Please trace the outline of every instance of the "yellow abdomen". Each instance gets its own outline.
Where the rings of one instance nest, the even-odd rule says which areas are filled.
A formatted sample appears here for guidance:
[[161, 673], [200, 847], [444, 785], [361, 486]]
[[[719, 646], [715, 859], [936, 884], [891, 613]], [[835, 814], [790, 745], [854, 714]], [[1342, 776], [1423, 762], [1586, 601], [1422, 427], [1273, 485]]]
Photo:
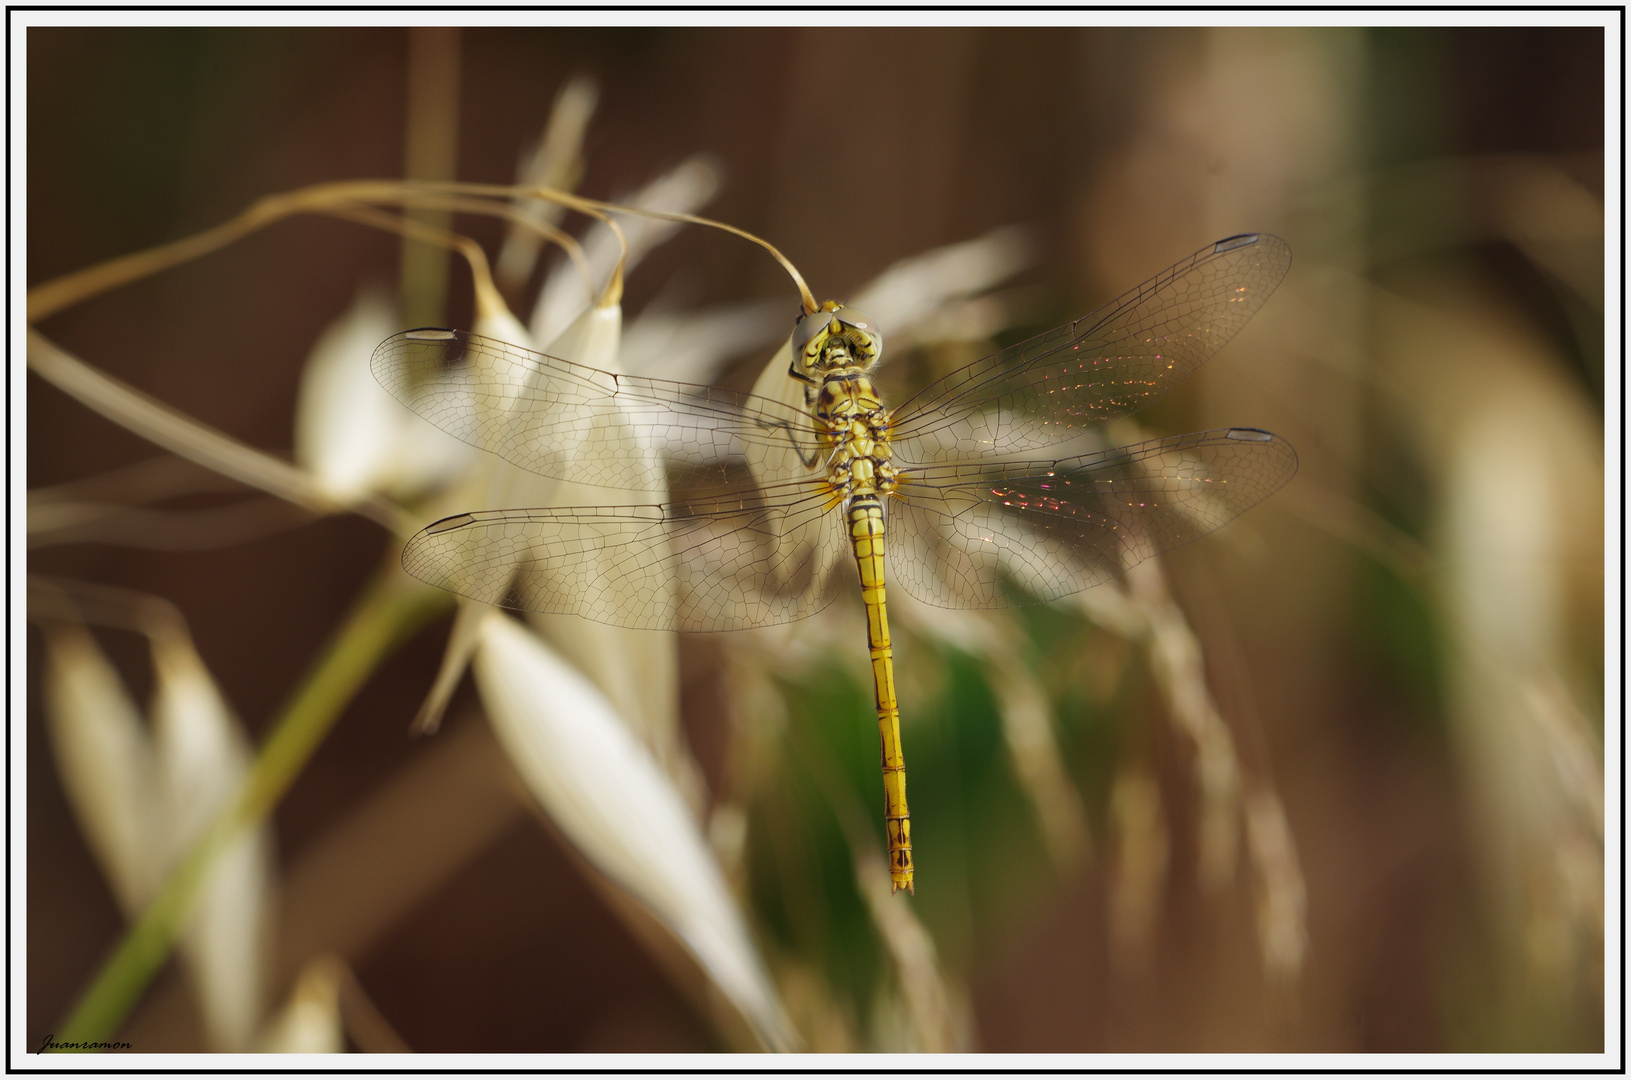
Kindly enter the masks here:
[[905, 778], [884, 585], [884, 524], [882, 506], [876, 493], [851, 498], [847, 510], [851, 538], [858, 565], [868, 623], [868, 638], [876, 697], [885, 798], [885, 818], [892, 890], [914, 891], [911, 835]]

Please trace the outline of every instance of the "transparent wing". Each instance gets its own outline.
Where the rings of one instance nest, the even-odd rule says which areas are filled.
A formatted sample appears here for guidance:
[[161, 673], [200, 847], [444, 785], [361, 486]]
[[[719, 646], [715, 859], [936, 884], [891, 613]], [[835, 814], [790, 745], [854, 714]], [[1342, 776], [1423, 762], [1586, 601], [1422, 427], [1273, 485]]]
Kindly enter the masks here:
[[814, 481], [659, 505], [506, 510], [462, 514], [436, 522], [411, 538], [402, 556], [405, 570], [426, 582], [482, 602], [520, 610], [576, 614], [595, 621], [632, 628], [698, 631], [724, 631], [791, 621], [816, 613], [857, 580], [841, 513], [830, 509], [830, 488]]
[[1230, 340], [1267, 299], [1290, 267], [1290, 251], [1285, 241], [1268, 233], [1232, 237], [1212, 244], [1088, 316], [973, 363], [929, 385], [894, 411], [892, 441], [897, 462], [925, 464], [987, 455], [1029, 452], [1133, 413], [1160, 398]]
[[1055, 461], [948, 465], [906, 470], [900, 498], [888, 501], [888, 577], [918, 599], [945, 608], [989, 608], [1056, 599], [1108, 581], [1138, 562], [1216, 530], [1287, 483], [1297, 470], [1297, 455], [1282, 438], [1255, 429], [1235, 428], [1188, 434]]
[[608, 373], [464, 331], [421, 329], [393, 335], [377, 348], [371, 361], [375, 379], [402, 403], [443, 430], [527, 470], [547, 476], [622, 490], [661, 491], [667, 464], [675, 462], [714, 472], [724, 481], [730, 460], [746, 460], [765, 483], [791, 479], [808, 463], [795, 454], [789, 467], [787, 449], [815, 445], [811, 416], [773, 401], [717, 388]]

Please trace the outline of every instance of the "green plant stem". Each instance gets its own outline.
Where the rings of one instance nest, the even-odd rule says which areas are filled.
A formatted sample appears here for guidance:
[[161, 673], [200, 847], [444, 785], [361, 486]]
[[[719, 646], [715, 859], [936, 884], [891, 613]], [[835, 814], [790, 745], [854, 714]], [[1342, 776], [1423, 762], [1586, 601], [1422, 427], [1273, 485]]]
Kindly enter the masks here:
[[214, 861], [243, 831], [258, 824], [282, 797], [348, 703], [380, 661], [419, 626], [451, 603], [448, 595], [411, 581], [393, 567], [387, 567], [372, 581], [275, 724], [232, 803], [224, 807], [179, 864], [103, 966], [52, 1039], [58, 1043], [108, 1042], [168, 957], [192, 909], [199, 889]]

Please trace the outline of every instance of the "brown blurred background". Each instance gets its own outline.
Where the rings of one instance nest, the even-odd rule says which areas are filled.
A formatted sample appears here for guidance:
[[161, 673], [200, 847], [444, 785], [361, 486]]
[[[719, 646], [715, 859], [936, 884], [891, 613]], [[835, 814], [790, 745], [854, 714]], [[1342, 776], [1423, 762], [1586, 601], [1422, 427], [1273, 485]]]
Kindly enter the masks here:
[[[580, 192], [615, 199], [699, 150], [716, 156], [725, 184], [707, 214], [767, 237], [798, 265], [818, 295], [843, 297], [900, 258], [1019, 222], [1040, 240], [1038, 327], [1079, 314], [1214, 238], [1259, 229], [1287, 237], [1296, 256], [1288, 281], [1237, 341], [1140, 423], [1157, 434], [1234, 423], [1276, 430], [1301, 452], [1293, 486], [1224, 535], [1167, 560], [1242, 755], [1283, 799], [1307, 891], [1308, 959], [1292, 988], [1265, 985], [1246, 877], [1219, 892], [1197, 882], [1189, 754], [1148, 692], [1112, 742], [1144, 763], [1165, 797], [1168, 859], [1151, 958], [1132, 976], [1110, 970], [1105, 908], [1115, 849], [990, 907], [940, 944], [970, 1002], [973, 1046], [988, 1051], [1278, 1051], [1601, 1050], [1601, 895], [1568, 893], [1547, 853], [1585, 825], [1513, 791], [1534, 788], [1495, 713], [1511, 694], [1491, 684], [1482, 613], [1515, 573], [1547, 583], [1546, 626], [1518, 648], [1560, 689], [1566, 726], [1602, 759], [1603, 31], [1517, 28], [1231, 30], [466, 30], [461, 37], [458, 178], [507, 183], [567, 78], [588, 73], [601, 85]], [[263, 195], [325, 180], [402, 175], [408, 33], [392, 30], [28, 30], [28, 284], [210, 227]], [[365, 991], [417, 1051], [706, 1050], [718, 1037], [551, 836], [528, 817], [498, 814], [491, 838], [367, 935], [351, 960]], [[38, 328], [75, 355], [253, 446], [286, 453], [301, 365], [314, 340], [368, 282], [395, 282], [397, 242], [347, 223], [305, 217], [50, 318]], [[186, 615], [205, 661], [247, 726], [262, 733], [388, 546], [381, 529], [358, 518], [331, 518], [234, 545], [180, 554], [83, 543], [30, 551], [29, 569], [168, 596]], [[40, 724], [37, 636], [29, 638], [28, 1040], [52, 1030], [118, 937], [121, 918], [68, 813]], [[286, 876], [320, 852], [330, 831], [430, 752], [404, 734], [439, 659], [443, 629], [433, 626], [381, 668], [275, 812], [276, 843]], [[632, 314], [662, 288], [697, 304], [793, 296], [773, 263], [740, 241], [694, 229], [656, 251], [628, 284]], [[30, 375], [26, 405], [30, 488], [102, 474], [157, 453]], [[717, 784], [725, 740], [708, 709], [716, 640], [687, 645], [687, 720], [705, 777]], [[152, 1047], [185, 1044], [173, 962], [135, 1016]], [[1549, 522], [1546, 545], [1488, 560], [1474, 541], [1500, 533], [1490, 502]], [[149, 677], [138, 640], [100, 635], [139, 697]], [[449, 321], [469, 325], [469, 282], [454, 272]], [[1109, 817], [1089, 778], [1082, 781], [1098, 836]], [[496, 252], [497, 225], [459, 223]], [[1087, 739], [1070, 762], [1086, 775], [1096, 759]]]

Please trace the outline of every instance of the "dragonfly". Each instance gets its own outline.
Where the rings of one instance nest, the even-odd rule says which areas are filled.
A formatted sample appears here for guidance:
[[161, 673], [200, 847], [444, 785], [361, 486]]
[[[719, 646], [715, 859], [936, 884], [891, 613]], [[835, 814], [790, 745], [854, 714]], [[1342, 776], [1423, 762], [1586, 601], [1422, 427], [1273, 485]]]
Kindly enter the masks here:
[[912, 842], [886, 597], [886, 579], [927, 604], [953, 608], [994, 608], [1054, 600], [1111, 580], [1134, 564], [1209, 534], [1281, 488], [1297, 471], [1297, 454], [1283, 438], [1256, 428], [1215, 429], [1056, 457], [1034, 455], [1100, 430], [1160, 399], [1228, 342], [1264, 303], [1290, 268], [1290, 249], [1280, 237], [1257, 232], [1212, 243], [1090, 314], [950, 372], [891, 410], [872, 379], [883, 352], [883, 334], [871, 318], [833, 301], [801, 312], [785, 348], [788, 369], [771, 394], [756, 394], [601, 371], [473, 333], [439, 328], [408, 330], [383, 341], [371, 358], [375, 378], [400, 401], [447, 432], [530, 472], [662, 500], [628, 504], [470, 511], [436, 521], [408, 540], [401, 561], [410, 575], [473, 600], [521, 611], [568, 613], [622, 627], [703, 632], [766, 626], [812, 616], [858, 583], [865, 610], [880, 739], [891, 890], [914, 892]]

